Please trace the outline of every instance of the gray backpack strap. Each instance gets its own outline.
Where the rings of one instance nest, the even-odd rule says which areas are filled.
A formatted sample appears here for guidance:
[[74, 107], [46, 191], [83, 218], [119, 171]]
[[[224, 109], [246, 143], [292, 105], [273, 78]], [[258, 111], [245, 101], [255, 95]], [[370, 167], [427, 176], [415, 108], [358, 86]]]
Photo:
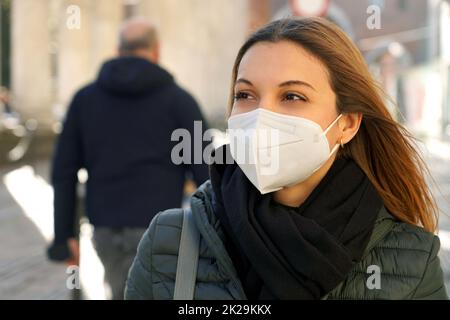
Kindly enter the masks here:
[[180, 243], [178, 256], [174, 295], [174, 300], [193, 300], [196, 281], [199, 253], [200, 234], [196, 226], [190, 209], [183, 209], [183, 222]]

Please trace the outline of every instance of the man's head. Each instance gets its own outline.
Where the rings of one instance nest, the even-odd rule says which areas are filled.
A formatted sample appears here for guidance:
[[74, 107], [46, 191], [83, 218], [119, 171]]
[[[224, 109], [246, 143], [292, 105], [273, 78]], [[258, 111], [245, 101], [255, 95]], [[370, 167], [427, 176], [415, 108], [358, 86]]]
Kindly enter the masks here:
[[120, 29], [119, 40], [119, 52], [120, 56], [135, 56], [144, 58], [154, 63], [158, 63], [159, 57], [159, 44], [156, 29], [151, 23], [143, 18], [134, 18], [125, 22]]

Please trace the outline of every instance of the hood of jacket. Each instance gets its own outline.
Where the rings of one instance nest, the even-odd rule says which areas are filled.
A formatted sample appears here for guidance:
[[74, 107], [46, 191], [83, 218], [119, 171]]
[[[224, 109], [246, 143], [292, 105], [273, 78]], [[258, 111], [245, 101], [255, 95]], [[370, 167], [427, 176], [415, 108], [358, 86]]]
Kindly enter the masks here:
[[104, 63], [100, 70], [97, 83], [101, 88], [109, 92], [117, 95], [132, 96], [147, 94], [159, 88], [172, 84], [174, 80], [171, 74], [159, 66], [145, 59], [137, 57], [130, 57], [121, 57], [110, 60]]

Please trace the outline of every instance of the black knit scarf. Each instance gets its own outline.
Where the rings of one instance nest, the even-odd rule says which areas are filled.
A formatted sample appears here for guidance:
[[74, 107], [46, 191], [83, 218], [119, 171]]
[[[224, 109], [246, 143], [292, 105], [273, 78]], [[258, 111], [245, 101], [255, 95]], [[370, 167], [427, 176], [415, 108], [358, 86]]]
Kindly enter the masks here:
[[[213, 206], [229, 240], [226, 245], [249, 299], [319, 299], [343, 281], [356, 262], [360, 260], [370, 238], [377, 215], [382, 206], [382, 200], [366, 176], [353, 160], [344, 158], [337, 158], [325, 176], [302, 205], [298, 207], [290, 207], [279, 204], [274, 201], [271, 193], [263, 195], [251, 184], [237, 164], [214, 164], [210, 166], [210, 173], [213, 190]], [[222, 153], [229, 152], [229, 147], [221, 147], [226, 149]]]

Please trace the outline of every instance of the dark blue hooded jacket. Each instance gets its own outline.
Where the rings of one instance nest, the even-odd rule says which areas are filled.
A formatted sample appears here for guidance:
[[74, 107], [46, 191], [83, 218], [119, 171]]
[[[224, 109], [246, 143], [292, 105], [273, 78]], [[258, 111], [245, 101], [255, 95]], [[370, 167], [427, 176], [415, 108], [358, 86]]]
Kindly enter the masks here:
[[83, 88], [74, 96], [65, 119], [63, 129], [57, 143], [52, 166], [52, 182], [54, 189], [55, 242], [49, 251], [50, 258], [63, 259], [68, 255], [65, 249], [67, 239], [74, 236], [76, 201], [77, 171], [81, 168], [86, 168], [89, 176], [86, 188], [86, 213], [91, 223], [95, 226], [146, 228], [155, 214], [167, 208], [180, 207], [186, 174], [190, 172], [198, 186], [208, 178], [208, 170], [206, 164], [192, 165], [175, 165], [171, 159], [172, 148], [178, 141], [171, 142], [172, 132], [178, 128], [186, 128], [194, 139], [194, 120], [201, 120], [203, 131], [207, 129], [207, 125], [195, 100], [175, 83], [171, 75], [159, 66], [137, 57], [120, 57], [106, 62], [102, 67], [97, 81]]

